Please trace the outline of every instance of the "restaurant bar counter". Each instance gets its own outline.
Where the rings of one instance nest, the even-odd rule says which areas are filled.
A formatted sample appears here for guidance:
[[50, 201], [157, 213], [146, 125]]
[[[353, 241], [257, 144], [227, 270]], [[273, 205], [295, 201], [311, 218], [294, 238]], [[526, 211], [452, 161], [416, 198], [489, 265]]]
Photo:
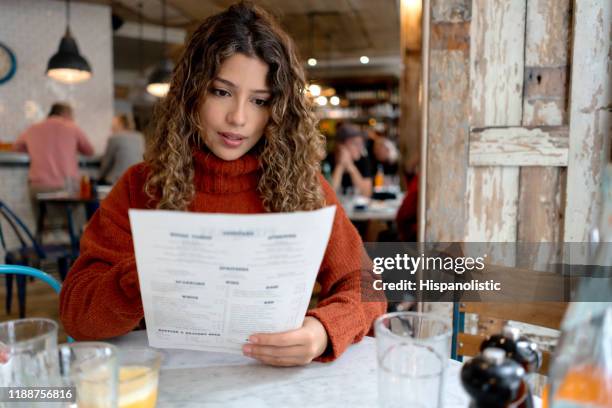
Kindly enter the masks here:
[[[26, 153], [6, 152], [0, 152], [0, 199], [24, 221], [31, 230], [34, 230], [36, 223], [32, 213], [28, 188], [28, 172], [30, 160]], [[87, 175], [91, 178], [95, 178], [98, 174], [100, 163], [100, 157], [81, 157], [79, 161], [80, 169], [81, 173]], [[7, 246], [11, 247], [17, 244], [16, 238], [12, 236], [8, 236]], [[4, 256], [0, 248], [0, 256], [3, 260]]]

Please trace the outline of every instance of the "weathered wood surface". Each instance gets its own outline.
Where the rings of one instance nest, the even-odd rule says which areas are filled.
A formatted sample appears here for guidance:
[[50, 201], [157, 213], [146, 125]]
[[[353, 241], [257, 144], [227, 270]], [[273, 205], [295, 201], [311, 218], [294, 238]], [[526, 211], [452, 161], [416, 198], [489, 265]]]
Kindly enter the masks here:
[[[472, 7], [472, 20], [470, 34], [470, 72], [471, 106], [470, 123], [472, 127], [511, 126], [520, 126], [522, 115], [522, 101], [526, 2], [474, 0]], [[507, 242], [516, 240], [516, 227], [518, 192], [518, 167], [468, 167], [466, 199], [468, 223], [465, 237], [466, 241], [479, 242]]]
[[612, 64], [610, 64], [612, 19], [612, 3], [608, 0], [583, 0], [575, 2], [572, 48], [572, 72], [570, 89], [569, 160], [567, 179], [567, 197], [565, 211], [564, 240], [568, 242], [587, 242], [589, 229], [597, 222], [602, 204], [599, 187], [605, 167], [606, 159], [610, 146], [610, 117]]
[[465, 199], [469, 129], [469, 30], [471, 14], [471, 0], [431, 0], [431, 24], [429, 78], [429, 113], [427, 178], [426, 241], [450, 242], [463, 240], [466, 222], [464, 203]]
[[566, 127], [493, 127], [472, 129], [470, 134], [469, 155], [469, 166], [566, 166], [568, 153], [568, 131]]
[[[571, 0], [529, 0], [527, 4], [523, 117], [523, 126], [559, 126], [567, 124], [569, 65], [568, 54], [571, 13]], [[519, 242], [558, 242], [562, 241], [563, 219], [563, 201], [566, 178], [566, 169], [557, 167], [522, 167], [520, 171], [517, 237]], [[531, 250], [523, 251], [522, 256], [517, 261], [517, 266], [536, 268], [553, 263], [559, 257], [562, 246], [534, 246]]]

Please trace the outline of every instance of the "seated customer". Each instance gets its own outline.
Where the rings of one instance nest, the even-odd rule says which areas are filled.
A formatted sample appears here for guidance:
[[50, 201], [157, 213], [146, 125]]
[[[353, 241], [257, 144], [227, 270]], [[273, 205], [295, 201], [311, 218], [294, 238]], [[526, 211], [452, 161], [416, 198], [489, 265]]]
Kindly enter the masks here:
[[372, 174], [369, 162], [365, 148], [365, 136], [357, 126], [353, 124], [342, 124], [339, 128], [336, 137], [338, 143], [332, 165], [333, 169], [332, 178], [332, 182], [333, 188], [337, 191], [342, 187], [342, 193], [347, 193], [349, 188], [353, 188], [355, 192], [363, 196], [369, 197], [372, 193]]
[[376, 170], [381, 167], [385, 175], [394, 175], [398, 174], [398, 149], [392, 141], [383, 136], [377, 136], [373, 143], [372, 165], [372, 169]]
[[133, 130], [126, 115], [122, 114], [114, 117], [112, 127], [112, 134], [108, 141], [104, 156], [102, 157], [99, 178], [104, 184], [114, 184], [129, 167], [142, 161], [143, 159], [145, 145], [144, 138], [140, 132]]
[[46, 119], [29, 127], [19, 136], [14, 145], [14, 151], [27, 152], [30, 157], [30, 164], [28, 180], [34, 214], [37, 218], [38, 206], [36, 199], [36, 193], [58, 191], [72, 187], [77, 186], [80, 178], [78, 160], [78, 153], [88, 156], [94, 155], [94, 149], [85, 134], [75, 123], [73, 119], [73, 112], [71, 106], [63, 103], [54, 103]]

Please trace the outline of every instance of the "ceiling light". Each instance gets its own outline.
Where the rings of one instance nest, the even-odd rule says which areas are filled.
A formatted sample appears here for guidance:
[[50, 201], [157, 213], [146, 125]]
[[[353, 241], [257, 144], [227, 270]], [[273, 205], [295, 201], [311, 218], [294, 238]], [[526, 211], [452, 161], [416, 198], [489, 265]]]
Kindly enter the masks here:
[[[165, 97], [169, 90], [174, 64], [170, 59], [164, 58], [156, 67], [151, 74], [148, 79], [147, 92], [159, 98]], [[166, 50], [166, 1], [162, 0], [162, 15], [163, 45], [163, 49]]]
[[69, 26], [70, 18], [70, 6], [69, 1], [66, 1], [66, 31], [59, 44], [58, 50], [49, 60], [47, 66], [46, 75], [60, 82], [67, 83], [78, 83], [89, 79], [92, 75], [92, 71], [87, 61], [79, 52], [76, 40], [72, 37]]
[[338, 106], [340, 103], [340, 98], [337, 96], [332, 96], [330, 99], [330, 104], [334, 106]]
[[317, 96], [319, 97], [315, 98], [315, 102], [320, 106], [324, 106], [327, 105], [328, 100], [327, 99], [325, 96]]
[[308, 65], [311, 66], [316, 66], [317, 64], [317, 60], [314, 58], [309, 58], [307, 61]]
[[311, 85], [310, 85], [308, 89], [312, 96], [316, 97], [320, 95], [321, 93], [321, 88], [319, 85], [313, 84]]
[[173, 66], [173, 62], [168, 59], [164, 59], [154, 70], [149, 77], [147, 87], [147, 92], [159, 98], [165, 97], [169, 90], [170, 82], [172, 76]]
[[360, 62], [363, 64], [368, 64], [369, 62], [369, 58], [366, 56], [361, 56], [360, 58]]

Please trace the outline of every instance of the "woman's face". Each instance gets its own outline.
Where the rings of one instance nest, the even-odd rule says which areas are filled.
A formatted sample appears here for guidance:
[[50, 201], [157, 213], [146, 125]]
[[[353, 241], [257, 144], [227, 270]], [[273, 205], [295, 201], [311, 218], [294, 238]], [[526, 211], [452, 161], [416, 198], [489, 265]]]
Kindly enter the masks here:
[[345, 145], [349, 151], [352, 159], [356, 161], [360, 159], [362, 155], [364, 147], [364, 143], [362, 137], [353, 137], [345, 142]]
[[266, 82], [269, 66], [260, 59], [239, 54], [235, 54], [224, 61], [221, 65], [217, 75], [213, 80], [205, 98], [199, 108], [199, 116], [202, 127], [200, 135], [208, 148], [218, 157], [227, 161], [236, 160], [249, 151], [262, 137], [270, 116], [269, 101], [272, 95]]

